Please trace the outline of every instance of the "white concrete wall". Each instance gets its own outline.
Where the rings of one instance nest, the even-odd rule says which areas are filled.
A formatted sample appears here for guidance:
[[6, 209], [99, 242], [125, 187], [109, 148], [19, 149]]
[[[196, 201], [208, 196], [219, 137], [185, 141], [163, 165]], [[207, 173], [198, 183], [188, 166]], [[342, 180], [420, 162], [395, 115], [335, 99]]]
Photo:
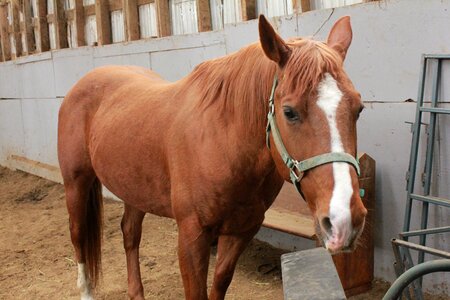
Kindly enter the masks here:
[[[367, 108], [361, 116], [359, 123], [359, 150], [369, 153], [377, 162], [377, 195], [375, 229], [375, 276], [391, 281], [395, 276], [392, 268], [393, 256], [389, 240], [402, 230], [406, 191], [405, 174], [408, 164], [411, 139], [410, 126], [404, 122], [414, 120], [415, 104], [405, 100], [417, 98], [418, 72], [422, 53], [450, 53], [450, 0], [387, 0], [335, 9], [308, 12], [304, 14], [279, 18], [271, 20], [283, 37], [298, 36], [314, 36], [318, 39], [325, 39], [332, 25], [340, 16], [351, 15], [354, 37], [346, 62], [346, 68], [356, 87], [361, 93]], [[177, 80], [186, 74], [202, 61], [230, 53], [258, 39], [256, 20], [228, 26], [221, 31], [120, 44], [91, 48], [67, 49], [40, 54], [0, 64], [0, 164], [20, 168], [58, 181], [56, 154], [56, 129], [58, 108], [66, 92], [85, 73], [95, 67], [108, 64], [133, 64], [151, 68], [170, 80]], [[436, 149], [439, 157], [435, 162], [436, 173], [432, 189], [442, 196], [450, 198], [449, 178], [450, 172], [449, 156], [450, 148], [449, 121], [440, 120], [439, 124], [441, 141]], [[310, 243], [266, 229], [260, 232], [259, 237], [290, 249], [310, 247]], [[426, 280], [428, 290], [449, 293], [449, 276], [433, 275]], [[450, 223], [449, 210], [432, 208], [430, 224], [434, 226], [444, 226]], [[450, 99], [450, 67], [446, 65], [442, 93], [443, 99]], [[449, 235], [440, 238], [432, 239], [430, 245], [450, 251]], [[19, 157], [39, 162], [34, 164]]]

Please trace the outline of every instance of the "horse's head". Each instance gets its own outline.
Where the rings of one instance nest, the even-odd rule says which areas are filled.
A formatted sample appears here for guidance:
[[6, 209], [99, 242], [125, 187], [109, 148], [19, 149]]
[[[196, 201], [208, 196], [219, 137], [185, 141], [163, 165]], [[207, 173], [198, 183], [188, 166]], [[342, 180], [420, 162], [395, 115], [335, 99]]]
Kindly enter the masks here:
[[330, 32], [326, 43], [305, 39], [295, 39], [285, 42], [274, 30], [262, 15], [259, 20], [259, 30], [261, 45], [266, 56], [277, 64], [277, 83], [274, 82], [273, 105], [269, 105], [269, 131], [268, 135], [271, 153], [280, 174], [288, 181], [293, 181], [306, 200], [313, 214], [317, 224], [316, 232], [321, 237], [326, 248], [332, 252], [336, 252], [353, 249], [362, 230], [367, 212], [360, 198], [358, 178], [359, 167], [355, 159], [357, 146], [356, 122], [363, 107], [360, 97], [343, 69], [343, 61], [352, 39], [352, 33], [349, 16], [338, 20]]

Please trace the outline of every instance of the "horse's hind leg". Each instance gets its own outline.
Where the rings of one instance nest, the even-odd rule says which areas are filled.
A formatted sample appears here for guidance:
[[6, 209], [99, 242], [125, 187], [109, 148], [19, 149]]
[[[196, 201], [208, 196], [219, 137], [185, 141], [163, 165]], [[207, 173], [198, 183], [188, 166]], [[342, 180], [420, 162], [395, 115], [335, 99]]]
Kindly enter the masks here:
[[80, 291], [81, 299], [86, 300], [93, 299], [92, 290], [95, 287], [98, 276], [100, 264], [101, 217], [102, 202], [101, 197], [101, 185], [94, 175], [88, 176], [80, 176], [75, 179], [65, 180], [64, 185], [65, 185], [66, 201], [69, 217], [71, 240], [74, 247], [76, 259], [78, 264], [78, 279], [77, 284]]
[[210, 293], [209, 300], [224, 299], [227, 290], [232, 280], [237, 261], [239, 257], [260, 227], [254, 229], [241, 235], [222, 235], [219, 237], [218, 244], [217, 259], [213, 283]]
[[141, 238], [142, 224], [145, 214], [145, 213], [129, 205], [125, 204], [124, 212], [121, 224], [123, 235], [124, 245], [127, 261], [128, 283], [128, 294], [131, 299], [144, 299], [143, 289], [140, 272], [139, 259], [139, 246]]

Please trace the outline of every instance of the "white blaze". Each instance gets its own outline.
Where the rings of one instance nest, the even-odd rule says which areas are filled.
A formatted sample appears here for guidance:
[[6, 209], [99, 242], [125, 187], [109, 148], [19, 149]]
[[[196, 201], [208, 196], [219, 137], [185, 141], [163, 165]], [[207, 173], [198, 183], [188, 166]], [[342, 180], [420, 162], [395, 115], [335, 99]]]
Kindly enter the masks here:
[[[333, 237], [336, 238], [338, 237], [345, 238], [345, 242], [351, 233], [351, 221], [350, 202], [353, 191], [350, 173], [350, 165], [343, 162], [333, 162], [334, 189], [330, 203], [330, 220], [333, 226]], [[337, 84], [336, 80], [327, 72], [318, 87], [318, 99], [317, 104], [325, 114], [328, 121], [331, 139], [331, 152], [344, 152], [341, 136], [337, 127], [336, 114], [343, 95]]]
[[80, 290], [80, 296], [81, 300], [92, 300], [94, 299], [91, 293], [91, 288], [89, 280], [86, 275], [85, 264], [83, 263], [79, 263], [78, 266], [78, 276], [77, 285]]

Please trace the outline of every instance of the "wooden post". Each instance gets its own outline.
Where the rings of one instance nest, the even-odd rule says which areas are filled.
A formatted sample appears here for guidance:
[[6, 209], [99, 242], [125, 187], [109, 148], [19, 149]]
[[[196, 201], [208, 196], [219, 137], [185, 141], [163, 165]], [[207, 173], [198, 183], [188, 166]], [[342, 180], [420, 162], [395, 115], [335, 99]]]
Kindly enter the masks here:
[[156, 2], [156, 6], [158, 23], [159, 31], [158, 29], [159, 35], [160, 37], [169, 36], [171, 33], [170, 21], [169, 12], [169, 4], [168, 0], [155, 0]]
[[41, 52], [48, 51], [50, 48], [49, 30], [47, 20], [47, 1], [45, 0], [36, 0], [37, 2], [37, 29], [39, 36], [39, 47], [38, 47]]
[[67, 33], [67, 23], [65, 19], [64, 6], [64, 0], [53, 0], [54, 6], [54, 20], [56, 37], [55, 41], [57, 50], [58, 49], [67, 48], [68, 46]]
[[197, 11], [198, 19], [197, 17], [198, 23], [198, 28], [199, 32], [209, 31], [212, 30], [211, 18], [211, 14], [209, 2], [208, 0], [197, 0]]
[[8, 29], [9, 27], [7, 16], [8, 16], [8, 7], [7, 3], [4, 2], [0, 4], [0, 28], [1, 48], [2, 56], [4, 61], [11, 60], [11, 47]]
[[74, 17], [75, 26], [76, 30], [77, 38], [77, 47], [84, 46], [86, 45], [85, 38], [85, 17], [83, 4], [83, 0], [75, 0]]
[[255, 0], [241, 0], [241, 4], [242, 18], [243, 21], [251, 20], [256, 18], [256, 5]]
[[11, 1], [12, 13], [13, 23], [12, 25], [13, 31], [12, 33], [14, 37], [16, 47], [16, 51], [15, 56], [18, 57], [22, 55], [23, 55], [23, 50], [22, 43], [20, 26], [19, 9], [19, 5], [17, 1]]
[[137, 1], [138, 0], [123, 0], [123, 10], [125, 19], [126, 27], [126, 37], [128, 41], [136, 40], [140, 39], [139, 24], [138, 20], [139, 20]]
[[25, 32], [27, 47], [27, 53], [30, 54], [35, 52], [36, 48], [35, 38], [34, 34], [34, 30], [32, 24], [31, 4], [29, 0], [24, 0], [23, 3], [23, 14], [24, 18]]
[[95, 8], [97, 28], [98, 45], [102, 45], [111, 44], [112, 40], [111, 33], [111, 26], [108, 0], [95, 0]]
[[[306, 12], [311, 10], [310, 0], [296, 0], [297, 4], [297, 6], [294, 6], [297, 12], [298, 10], [298, 4], [300, 4], [301, 12]], [[301, 3], [298, 3], [299, 2]]]

